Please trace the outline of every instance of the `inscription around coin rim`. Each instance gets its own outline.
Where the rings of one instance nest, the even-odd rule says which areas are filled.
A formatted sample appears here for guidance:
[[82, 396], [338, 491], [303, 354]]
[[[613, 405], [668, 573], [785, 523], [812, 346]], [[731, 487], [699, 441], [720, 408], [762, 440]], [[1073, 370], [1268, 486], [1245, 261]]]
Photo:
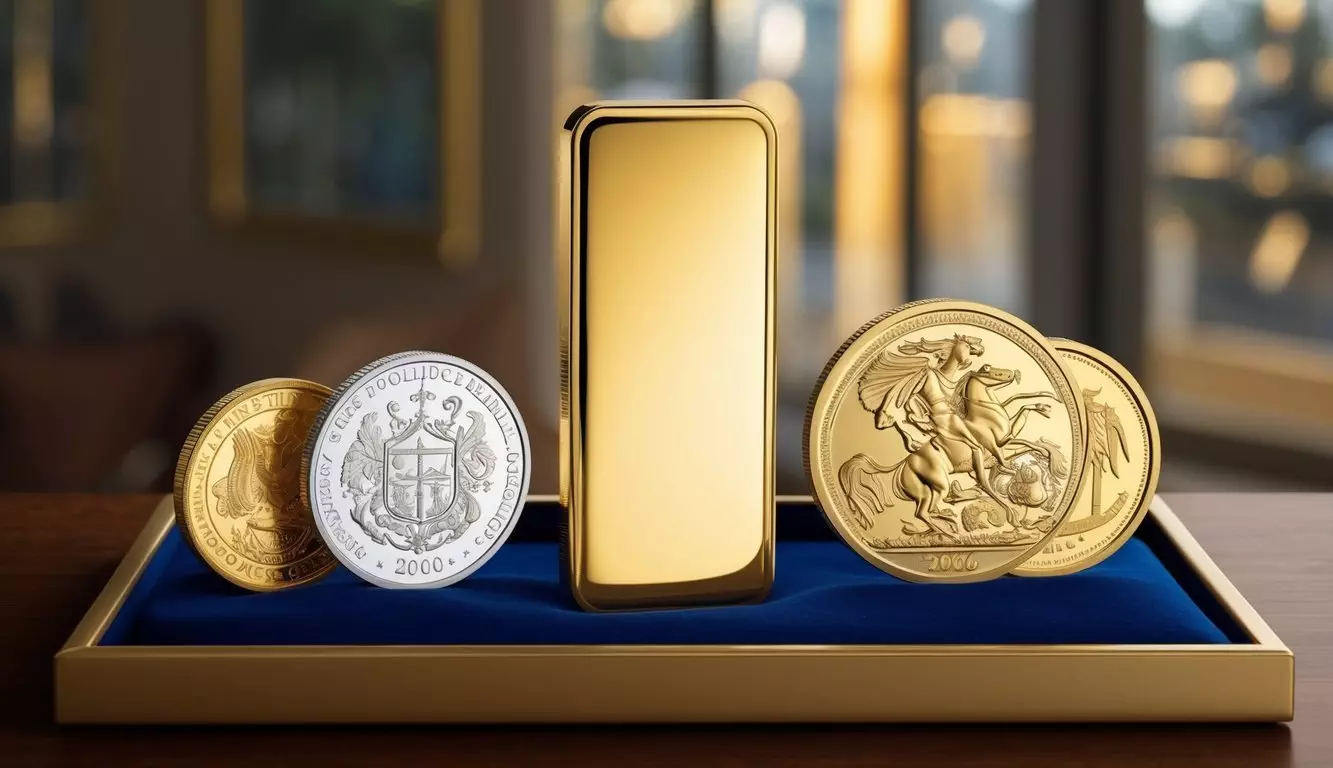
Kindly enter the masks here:
[[[1021, 576], [1055, 576], [1078, 572], [1105, 560], [1125, 543], [1145, 517], [1154, 492], [1160, 468], [1160, 439], [1151, 406], [1142, 390], [1127, 371], [1115, 369], [1094, 355], [1104, 355], [1114, 363], [1114, 359], [1095, 348], [1062, 339], [1051, 339], [1052, 343], [1066, 360], [1092, 368], [1105, 380], [1114, 385], [1129, 405], [1141, 436], [1135, 496], [1126, 495], [1116, 503], [1137, 502], [1134, 512], [1124, 515], [1107, 515], [1107, 521], [1088, 530], [1095, 530], [1107, 522], [1116, 521], [1115, 529], [1101, 536], [1094, 544], [1070, 549], [1067, 556], [1049, 561], [1045, 549], [1079, 532], [1068, 533], [1070, 527], [1090, 519], [1066, 520], [1046, 546], [1012, 572]], [[1092, 465], [1085, 473], [1082, 487], [1075, 502], [1075, 510], [1081, 505], [1083, 493], [1091, 493], [1091, 474], [1100, 470]], [[1095, 461], [1091, 444], [1088, 451], [1088, 462]], [[1079, 380], [1080, 390], [1085, 387]]]
[[[316, 418], [302, 463], [302, 492], [314, 511], [317, 526], [335, 556], [362, 579], [390, 588], [427, 588], [447, 586], [469, 576], [497, 551], [517, 525], [530, 479], [530, 448], [522, 417], [504, 389], [483, 370], [462, 359], [433, 352], [406, 352], [375, 360], [347, 379]], [[500, 429], [501, 451], [485, 428], [488, 418]], [[397, 489], [404, 484], [412, 485], [416, 500]], [[494, 491], [494, 498], [484, 505], [476, 499]], [[413, 394], [401, 385], [420, 382]], [[407, 457], [415, 457], [417, 472], [414, 476]], [[439, 576], [429, 580], [411, 580], [431, 573]], [[422, 464], [421, 457], [429, 455], [432, 466]], [[439, 381], [438, 387], [426, 387], [427, 381]]]
[[[216, 500], [209, 479], [218, 454], [227, 441], [235, 439], [236, 431], [262, 414], [289, 409], [304, 397], [320, 407], [331, 390], [303, 379], [262, 379], [238, 388], [221, 398], [198, 421], [184, 444], [178, 462], [173, 491], [175, 516], [184, 541], [210, 568], [231, 582], [253, 591], [271, 591], [309, 583], [327, 574], [336, 564], [331, 552], [321, 542], [308, 515], [308, 508], [302, 507], [302, 516], [310, 541], [304, 544], [304, 553], [292, 562], [283, 564], [267, 562], [256, 558], [227, 542], [216, 521]], [[294, 396], [287, 402], [272, 402], [272, 398], [286, 390]], [[300, 502], [299, 489], [293, 488], [291, 501]], [[292, 468], [293, 476], [299, 483], [298, 466]], [[261, 441], [255, 447], [262, 451], [269, 447]]]
[[[927, 327], [967, 325], [984, 328], [1015, 344], [1038, 366], [1059, 393], [1061, 403], [1065, 406], [1073, 438], [1070, 475], [1066, 480], [1057, 509], [1061, 513], [1054, 527], [1034, 542], [1004, 549], [1019, 549], [1029, 553], [1038, 551], [1053, 535], [1077, 497], [1085, 457], [1086, 427], [1082, 401], [1073, 393], [1073, 378], [1052, 349], [1041, 346], [1046, 340], [1021, 321], [1008, 322], [1009, 314], [970, 302], [947, 299], [933, 299], [906, 304], [867, 323], [844, 343], [826, 366], [817, 383], [807, 411], [805, 435], [806, 469], [821, 508], [833, 507], [830, 523], [850, 545], [876, 566], [899, 577], [917, 581], [936, 580], [956, 582], [992, 578], [1023, 562], [1023, 557], [1015, 558], [1005, 570], [986, 569], [979, 574], [976, 564], [967, 558], [967, 549], [994, 551], [1000, 547], [943, 547], [877, 550], [855, 533], [837, 491], [840, 487], [832, 454], [831, 435], [834, 422], [850, 387], [855, 386], [864, 371], [885, 347]], [[949, 558], [948, 567], [938, 569], [943, 575], [927, 574], [890, 561], [885, 555], [904, 555], [913, 552], [934, 553], [943, 567], [946, 554]], [[920, 309], [922, 313], [896, 321], [894, 317], [906, 311]], [[873, 339], [863, 338], [874, 331]]]

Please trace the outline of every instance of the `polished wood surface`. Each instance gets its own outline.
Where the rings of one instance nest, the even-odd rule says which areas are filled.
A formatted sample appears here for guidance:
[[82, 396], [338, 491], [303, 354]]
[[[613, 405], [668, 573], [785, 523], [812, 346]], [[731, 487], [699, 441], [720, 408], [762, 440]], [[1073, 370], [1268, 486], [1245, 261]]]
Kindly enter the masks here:
[[0, 495], [0, 757], [4, 765], [100, 764], [230, 765], [262, 762], [267, 765], [444, 762], [463, 765], [550, 763], [628, 765], [703, 763], [783, 765], [810, 762], [841, 765], [985, 764], [1023, 766], [1152, 764], [1226, 766], [1333, 765], [1333, 495], [1293, 494], [1167, 495], [1168, 503], [1297, 656], [1296, 721], [1290, 725], [1227, 726], [891, 727], [682, 727], [140, 728], [56, 727], [52, 722], [52, 658], [99, 591], [158, 501], [156, 496]]

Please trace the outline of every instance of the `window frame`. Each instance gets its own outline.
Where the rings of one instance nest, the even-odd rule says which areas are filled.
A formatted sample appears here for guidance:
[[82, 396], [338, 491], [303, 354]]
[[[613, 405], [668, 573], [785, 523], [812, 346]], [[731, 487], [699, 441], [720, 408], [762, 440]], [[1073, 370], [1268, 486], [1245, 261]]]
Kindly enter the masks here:
[[481, 4], [480, 0], [435, 0], [438, 41], [437, 63], [441, 93], [438, 121], [440, 210], [438, 227], [407, 228], [390, 225], [373, 217], [332, 217], [260, 211], [249, 198], [246, 185], [244, 115], [244, 0], [205, 0], [205, 78], [208, 181], [207, 206], [214, 222], [253, 237], [312, 241], [328, 247], [365, 250], [419, 257], [433, 255], [449, 268], [465, 268], [476, 260], [480, 244], [481, 208]]
[[0, 249], [70, 244], [85, 241], [104, 234], [112, 219], [112, 192], [117, 186], [118, 165], [114, 148], [118, 137], [116, 113], [122, 58], [119, 54], [117, 29], [123, 18], [123, 0], [90, 0], [86, 3], [88, 31], [88, 103], [89, 127], [87, 196], [81, 200], [42, 200], [0, 204]]
[[[1316, 388], [1333, 386], [1326, 373], [1298, 362], [1282, 367], [1242, 364], [1265, 345], [1218, 344], [1203, 326], [1163, 353], [1163, 344], [1150, 338], [1146, 320], [1150, 249], [1146, 202], [1151, 184], [1149, 59], [1152, 55], [1150, 25], [1143, 0], [1108, 3], [1067, 3], [1062, 0], [1033, 0], [1033, 174], [1030, 215], [1033, 297], [1040, 296], [1031, 319], [1043, 332], [1084, 340], [1112, 354], [1141, 378], [1157, 401], [1163, 437], [1172, 456], [1318, 486], [1330, 485], [1326, 464], [1333, 453], [1333, 441], [1314, 441], [1263, 430], [1260, 417], [1242, 431], [1216, 427], [1221, 410], [1168, 407], [1176, 400], [1154, 384], [1163, 374], [1214, 392], [1247, 393], [1280, 389], [1302, 393], [1307, 402]], [[1290, 347], [1290, 340], [1273, 340]]]

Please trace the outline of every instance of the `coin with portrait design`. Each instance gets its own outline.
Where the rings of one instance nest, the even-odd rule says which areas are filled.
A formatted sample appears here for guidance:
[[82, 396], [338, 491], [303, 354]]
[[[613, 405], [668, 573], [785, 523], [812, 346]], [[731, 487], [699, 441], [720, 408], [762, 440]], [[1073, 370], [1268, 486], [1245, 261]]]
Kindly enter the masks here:
[[967, 301], [936, 299], [904, 305], [869, 322], [849, 338], [832, 357], [817, 382], [808, 406], [805, 427], [806, 470], [815, 498], [833, 528], [865, 559], [887, 572], [909, 581], [977, 582], [1005, 574], [1040, 550], [1062, 524], [1077, 496], [1085, 464], [1087, 425], [1085, 407], [1072, 375], [1045, 337], [1020, 319], [998, 309]]
[[1064, 358], [1077, 379], [1088, 415], [1089, 428], [1088, 465], [1076, 505], [1053, 539], [1013, 572], [1021, 576], [1052, 576], [1077, 572], [1103, 561], [1130, 539], [1142, 520], [1154, 495], [1160, 471], [1161, 439], [1154, 412], [1140, 384], [1118, 361], [1096, 348], [1064, 339], [1050, 340]]
[[301, 501], [300, 485], [301, 460], [311, 423], [332, 392], [328, 388], [314, 382], [283, 378], [262, 380], [237, 389], [224, 396], [201, 417], [186, 440], [179, 457], [174, 484], [174, 504], [178, 526], [187, 542], [208, 566], [233, 583], [254, 591], [271, 591], [307, 583], [326, 575], [337, 563], [316, 530], [308, 507]]
[[494, 555], [516, 526], [527, 494], [531, 464], [528, 435], [518, 410], [503, 387], [478, 366], [446, 354], [415, 351], [388, 356], [367, 365], [346, 380], [316, 418], [309, 437], [302, 466], [302, 493], [314, 512], [316, 527], [336, 557], [355, 574], [375, 585], [396, 588], [444, 587], [469, 576]]

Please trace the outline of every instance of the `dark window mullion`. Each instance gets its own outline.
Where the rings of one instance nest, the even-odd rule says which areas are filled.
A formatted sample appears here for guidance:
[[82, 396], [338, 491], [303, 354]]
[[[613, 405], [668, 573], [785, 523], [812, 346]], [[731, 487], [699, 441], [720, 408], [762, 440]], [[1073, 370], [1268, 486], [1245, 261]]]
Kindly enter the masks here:
[[1096, 74], [1097, 46], [1089, 44], [1097, 34], [1098, 3], [1035, 0], [1032, 8], [1031, 125], [1031, 169], [1028, 213], [1029, 287], [1030, 303], [1029, 320], [1045, 334], [1069, 337], [1096, 344], [1091, 307], [1095, 267], [1103, 257], [1097, 222], [1099, 152], [1096, 123], [1100, 120]]
[[721, 91], [719, 60], [719, 47], [716, 18], [717, 9], [715, 0], [703, 0], [699, 28], [699, 89], [704, 99], [719, 99]]
[[927, 0], [905, 0], [907, 4], [907, 27], [902, 95], [904, 101], [903, 112], [907, 124], [904, 132], [903, 161], [903, 206], [898, 215], [902, 215], [904, 284], [908, 301], [923, 298], [922, 269], [924, 264], [920, 215], [920, 133], [919, 76], [922, 60], [922, 3]]

